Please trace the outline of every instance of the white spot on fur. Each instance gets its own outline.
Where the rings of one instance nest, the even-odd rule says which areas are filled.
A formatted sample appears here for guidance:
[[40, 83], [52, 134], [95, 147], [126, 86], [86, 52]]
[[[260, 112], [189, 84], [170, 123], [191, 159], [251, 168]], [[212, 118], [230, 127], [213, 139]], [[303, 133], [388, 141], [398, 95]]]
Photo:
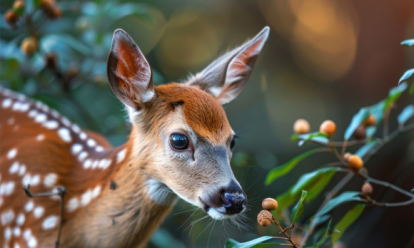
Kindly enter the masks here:
[[79, 133], [80, 131], [80, 127], [78, 125], [74, 124], [73, 126], [72, 124], [72, 129], [75, 133]]
[[37, 110], [31, 110], [30, 112], [29, 110], [28, 116], [31, 117], [35, 117], [37, 114]]
[[23, 112], [27, 111], [30, 107], [30, 104], [28, 103], [23, 103], [20, 107], [20, 111]]
[[155, 95], [154, 91], [150, 90], [146, 91], [143, 95], [142, 93], [141, 96], [143, 102], [147, 102], [151, 100], [154, 96]]
[[102, 186], [98, 185], [93, 189], [92, 196], [92, 198], [94, 198], [98, 197], [101, 192], [101, 187]]
[[58, 130], [58, 134], [63, 141], [68, 142], [68, 143], [72, 141], [72, 140], [69, 130], [66, 128], [61, 128]]
[[8, 182], [1, 185], [4, 185], [4, 190], [3, 194], [6, 195], [11, 195], [13, 193], [15, 186], [15, 182], [11, 181]]
[[33, 248], [37, 247], [37, 241], [35, 237], [31, 236], [27, 242], [27, 244], [29, 248]]
[[4, 230], [4, 237], [6, 241], [9, 241], [11, 239], [12, 233], [11, 229], [10, 227], [6, 227]]
[[30, 178], [30, 186], [35, 186], [39, 185], [40, 181], [40, 175], [37, 174], [33, 176]]
[[12, 116], [11, 119], [10, 117], [7, 121], [7, 123], [10, 125], [14, 124], [15, 120]]
[[11, 106], [12, 102], [12, 100], [8, 98], [7, 98], [3, 100], [2, 105], [3, 108], [7, 108]]
[[99, 161], [97, 160], [93, 162], [91, 167], [92, 169], [96, 169], [98, 167], [99, 163]]
[[88, 153], [84, 151], [83, 151], [79, 154], [78, 159], [81, 163], [88, 155]]
[[46, 218], [45, 219], [42, 224], [42, 226], [44, 230], [48, 230], [53, 228], [57, 226], [58, 222], [58, 216], [53, 215], [51, 216], [50, 216]]
[[104, 151], [104, 148], [101, 146], [97, 146], [95, 149], [96, 152], [100, 152]]
[[19, 237], [21, 233], [21, 231], [19, 227], [15, 227], [14, 226], [13, 231], [15, 237]]
[[87, 145], [91, 147], [94, 147], [96, 145], [96, 141], [93, 139], [88, 139], [87, 141]]
[[21, 102], [16, 101], [12, 106], [12, 110], [15, 111], [19, 111], [20, 110]]
[[76, 143], [77, 144], [72, 145], [71, 150], [72, 154], [75, 155], [79, 153], [82, 149], [84, 147], [80, 144]]
[[62, 123], [66, 126], [70, 126], [71, 124], [69, 120], [65, 117], [62, 117], [61, 119]]
[[20, 245], [18, 243], [14, 243], [14, 244], [13, 248], [20, 248]]
[[59, 117], [59, 113], [57, 111], [53, 110], [52, 109], [51, 114], [54, 118], [58, 118]]
[[45, 187], [49, 188], [53, 187], [56, 183], [58, 178], [57, 174], [53, 173], [50, 173], [46, 175], [43, 182], [45, 186]]
[[14, 148], [10, 150], [9, 150], [7, 154], [7, 158], [9, 159], [13, 159], [16, 155], [17, 154], [17, 150], [18, 149]]
[[83, 164], [84, 169], [89, 169], [90, 168], [92, 164], [92, 160], [91, 159], [87, 159]]
[[37, 114], [34, 120], [36, 123], [41, 123], [47, 120], [47, 115], [42, 113], [38, 114]]
[[22, 213], [21, 213], [17, 216], [16, 220], [16, 224], [19, 226], [22, 226], [24, 224], [25, 220], [25, 215]]
[[19, 169], [18, 175], [20, 176], [24, 176], [23, 175], [26, 171], [26, 166], [23, 164], [22, 164]]
[[25, 240], [29, 240], [32, 235], [31, 230], [32, 229], [26, 229], [23, 234], [23, 236]]
[[125, 148], [123, 149], [117, 153], [117, 160], [116, 162], [118, 163], [125, 159], [127, 149], [126, 151], [126, 148]]
[[26, 176], [25, 174], [22, 180], [22, 183], [24, 187], [25, 187], [31, 183], [31, 178], [30, 174], [26, 174]]
[[41, 141], [44, 140], [45, 136], [42, 134], [38, 135], [37, 134], [36, 139], [37, 141]]
[[25, 204], [25, 211], [27, 212], [31, 212], [29, 211], [33, 210], [34, 206], [34, 202], [31, 200]]
[[82, 132], [82, 134], [81, 132], [79, 136], [81, 140], [86, 140], [87, 138], [87, 137], [86, 133]]
[[34, 210], [34, 214], [35, 218], [39, 218], [42, 217], [43, 213], [44, 215], [44, 208], [40, 206], [36, 207]]
[[75, 210], [79, 207], [79, 202], [78, 198], [74, 197], [75, 198], [72, 198], [68, 201], [67, 206], [68, 213], [69, 212], [71, 212]]
[[9, 170], [10, 174], [14, 174], [18, 172], [19, 168], [19, 164], [16, 160], [11, 166]]
[[88, 205], [92, 199], [92, 191], [90, 190], [86, 191], [81, 197], [81, 205], [84, 206]]
[[49, 129], [56, 129], [59, 125], [60, 124], [56, 121], [54, 120], [50, 120], [46, 122], [42, 125], [46, 128]]
[[8, 211], [4, 211], [1, 216], [1, 222], [3, 226], [4, 226], [12, 222], [14, 218], [14, 214], [13, 210], [6, 210]]

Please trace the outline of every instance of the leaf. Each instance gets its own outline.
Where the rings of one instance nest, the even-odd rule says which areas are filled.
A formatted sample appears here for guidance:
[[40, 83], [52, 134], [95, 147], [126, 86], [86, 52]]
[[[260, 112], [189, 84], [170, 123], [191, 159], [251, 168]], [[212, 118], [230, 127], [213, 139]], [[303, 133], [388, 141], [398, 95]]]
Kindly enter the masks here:
[[414, 44], [414, 39], [407, 39], [409, 40], [405, 40], [400, 43], [401, 45], [408, 46], [413, 46]]
[[306, 142], [310, 140], [312, 140], [317, 141], [324, 144], [328, 144], [327, 134], [320, 132], [314, 132], [316, 133], [303, 134], [297, 135], [299, 134], [293, 134], [291, 138], [294, 142], [295, 141], [299, 140], [298, 145], [301, 146]]
[[296, 205], [292, 210], [290, 218], [291, 220], [291, 222], [293, 225], [300, 216], [303, 212], [304, 210], [303, 201], [305, 200], [307, 193], [307, 191], [303, 190], [302, 189], [302, 193], [301, 197]]
[[294, 194], [301, 191], [302, 190], [310, 190], [305, 188], [306, 187], [315, 183], [319, 180], [321, 176], [325, 176], [327, 172], [328, 173], [334, 173], [339, 169], [335, 167], [326, 167], [328, 168], [324, 168], [307, 173], [302, 175], [297, 182], [293, 187], [291, 191], [293, 195]]
[[384, 112], [393, 104], [398, 100], [402, 92], [404, 92], [407, 88], [408, 87], [406, 83], [403, 83], [391, 89], [388, 96], [385, 100], [384, 108]]
[[280, 244], [272, 243], [264, 243], [264, 244], [261, 242], [267, 241], [274, 238], [275, 237], [269, 236], [263, 236], [256, 239], [246, 242], [242, 243], [238, 242], [233, 239], [228, 239], [225, 244], [225, 248], [248, 248], [252, 247], [257, 248], [261, 247], [276, 246]]
[[353, 208], [349, 210], [339, 222], [335, 225], [334, 230], [338, 230], [340, 232], [334, 232], [331, 239], [333, 244], [337, 242], [346, 230], [351, 224], [357, 220], [362, 213], [366, 205], [362, 204], [356, 204]]
[[366, 156], [367, 152], [368, 153], [378, 145], [380, 144], [380, 142], [376, 140], [374, 140], [370, 142], [359, 148], [355, 153], [357, 155], [362, 158]]
[[278, 203], [278, 207], [276, 211], [277, 211], [278, 215], [282, 213], [283, 211], [284, 210], [290, 206], [298, 199], [299, 195], [299, 193], [295, 194], [291, 194], [291, 191], [293, 187], [292, 187], [287, 191], [281, 195], [277, 196], [276, 199]]
[[315, 217], [318, 217], [326, 214], [336, 207], [337, 206], [346, 202], [355, 201], [359, 201], [360, 199], [359, 194], [361, 193], [359, 192], [351, 191], [349, 192], [345, 192], [338, 196], [330, 200], [320, 211], [316, 213]]
[[398, 120], [399, 124], [403, 124], [410, 118], [414, 115], [414, 105], [410, 105], [406, 106], [400, 114], [399, 113]]
[[366, 127], [366, 135], [369, 139], [370, 138], [374, 135], [377, 130], [376, 126], [368, 126], [370, 127]]
[[367, 107], [371, 113], [375, 118], [376, 124], [377, 125], [382, 121], [384, 116], [384, 112], [385, 100], [383, 100], [375, 104], [368, 107]]
[[361, 123], [369, 117], [370, 113], [369, 109], [365, 107], [366, 108], [361, 108], [359, 112], [353, 116], [352, 120], [345, 132], [344, 137], [345, 140], [349, 140], [353, 134], [356, 129], [361, 125]]
[[324, 232], [324, 234], [321, 238], [315, 245], [311, 246], [312, 248], [316, 248], [321, 246], [330, 235], [329, 232], [332, 220], [333, 219], [331, 219], [328, 224]]
[[401, 77], [399, 80], [399, 84], [400, 83], [405, 80], [409, 79], [414, 73], [414, 68], [410, 69], [406, 71], [405, 72]]
[[286, 163], [280, 166], [276, 167], [270, 171], [269, 172], [265, 181], [265, 185], [268, 185], [278, 178], [283, 176], [289, 172], [301, 161], [305, 158], [317, 152], [319, 150], [317, 149], [313, 149], [298, 156], [292, 159]]
[[308, 189], [308, 194], [306, 200], [306, 202], [309, 202], [315, 198], [323, 191], [330, 181], [331, 179], [335, 174], [335, 173], [333, 170], [332, 172], [328, 172], [323, 174], [317, 181], [316, 184], [315, 184]]

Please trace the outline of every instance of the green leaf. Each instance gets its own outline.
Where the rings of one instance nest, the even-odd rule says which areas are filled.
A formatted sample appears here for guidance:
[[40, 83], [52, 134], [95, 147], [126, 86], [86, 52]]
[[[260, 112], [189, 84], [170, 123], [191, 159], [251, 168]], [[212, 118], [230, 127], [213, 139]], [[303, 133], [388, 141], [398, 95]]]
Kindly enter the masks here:
[[324, 232], [324, 234], [321, 238], [315, 245], [311, 246], [313, 248], [317, 248], [321, 246], [330, 235], [329, 232], [332, 220], [333, 219], [331, 219], [328, 224]]
[[302, 190], [310, 190], [310, 189], [305, 187], [310, 187], [314, 185], [322, 176], [326, 176], [326, 173], [334, 173], [339, 169], [335, 167], [326, 167], [328, 168], [324, 168], [313, 171], [302, 175], [297, 182], [293, 187], [291, 191], [293, 195], [294, 194], [301, 191]]
[[408, 87], [406, 83], [403, 83], [391, 89], [388, 96], [385, 100], [384, 108], [384, 112], [393, 104], [398, 100], [400, 96], [407, 88]]
[[339, 205], [344, 203], [346, 202], [355, 201], [359, 201], [360, 199], [359, 194], [361, 193], [359, 192], [354, 192], [350, 191], [352, 192], [345, 192], [338, 196], [330, 200], [320, 211], [316, 213], [315, 217], [318, 217], [326, 214]]
[[242, 243], [238, 242], [233, 239], [228, 239], [225, 244], [225, 248], [248, 248], [252, 247], [256, 248], [263, 247], [276, 246], [280, 244], [274, 243], [263, 243], [261, 242], [267, 241], [274, 238], [275, 237], [269, 236], [263, 236], [256, 239], [246, 242]]
[[291, 222], [293, 225], [300, 216], [303, 212], [304, 210], [303, 201], [305, 200], [307, 193], [307, 191], [303, 190], [302, 189], [302, 193], [301, 197], [296, 205], [292, 210], [290, 218], [291, 220]]
[[333, 244], [337, 242], [346, 230], [351, 224], [357, 220], [362, 213], [366, 205], [362, 204], [356, 204], [352, 209], [348, 211], [340, 221], [335, 225], [334, 230], [338, 230], [340, 232], [334, 232], [331, 239]]
[[376, 124], [377, 125], [382, 121], [384, 116], [384, 112], [385, 100], [383, 100], [375, 104], [368, 107], [367, 107], [371, 113], [375, 118]]
[[306, 202], [309, 202], [315, 198], [323, 191], [330, 181], [335, 174], [335, 171], [331, 171], [333, 172], [328, 172], [323, 174], [316, 182], [315, 184], [308, 189], [308, 194], [306, 200]]
[[313, 140], [324, 144], [328, 144], [327, 134], [320, 132], [314, 132], [316, 133], [302, 134], [293, 134], [291, 138], [294, 142], [295, 141], [299, 140], [298, 145], [299, 146], [301, 146], [306, 142], [310, 140]]
[[414, 105], [407, 105], [399, 115], [398, 118], [398, 122], [401, 124], [403, 124], [410, 118], [414, 115]]
[[406, 71], [405, 72], [401, 77], [399, 80], [399, 84], [400, 83], [405, 80], [409, 79], [414, 73], [414, 68], [410, 69]]
[[377, 130], [376, 126], [368, 126], [370, 127], [366, 127], [366, 136], [370, 138], [374, 135]]
[[409, 89], [409, 93], [411, 96], [414, 92], [414, 82], [413, 82], [410, 87]]
[[405, 40], [400, 43], [401, 45], [408, 46], [413, 46], [414, 44], [414, 39], [407, 39], [409, 40]]
[[380, 142], [376, 140], [373, 140], [358, 149], [355, 153], [357, 155], [362, 158], [366, 156], [367, 152], [368, 153], [378, 145], [380, 144]]
[[369, 109], [365, 107], [366, 108], [361, 108], [359, 112], [353, 116], [352, 120], [345, 132], [344, 137], [345, 140], [349, 140], [353, 134], [356, 129], [361, 125], [361, 123], [369, 117], [370, 113]]
[[292, 159], [286, 163], [280, 166], [276, 167], [269, 172], [265, 181], [265, 184], [268, 185], [278, 178], [283, 176], [287, 174], [289, 172], [301, 161], [305, 158], [317, 152], [319, 150], [317, 149], [313, 149], [298, 156]]
[[278, 215], [284, 211], [282, 210], [284, 210], [293, 204], [299, 197], [299, 193], [295, 194], [291, 194], [291, 191], [293, 187], [292, 187], [287, 191], [281, 195], [277, 196], [276, 199], [278, 203], [278, 207], [276, 211], [277, 211]]

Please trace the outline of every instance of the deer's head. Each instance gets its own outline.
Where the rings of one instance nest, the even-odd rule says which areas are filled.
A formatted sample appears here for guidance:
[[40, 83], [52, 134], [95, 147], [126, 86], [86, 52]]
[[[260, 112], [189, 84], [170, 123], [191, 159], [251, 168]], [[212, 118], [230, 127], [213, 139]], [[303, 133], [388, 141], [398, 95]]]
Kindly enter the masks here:
[[122, 30], [115, 30], [107, 67], [109, 82], [114, 93], [126, 106], [136, 135], [132, 136], [134, 157], [140, 159], [145, 170], [147, 192], [152, 199], [159, 204], [171, 204], [171, 194], [165, 192], [171, 191], [186, 201], [205, 210], [214, 219], [223, 219], [235, 216], [246, 209], [246, 197], [240, 185], [234, 176], [230, 166], [230, 161], [234, 144], [235, 134], [230, 126], [222, 105], [232, 101], [241, 91], [247, 82], [257, 58], [268, 36], [269, 28], [266, 27], [255, 37], [241, 46], [225, 54], [184, 83], [171, 83], [154, 87], [151, 68], [145, 57], [129, 35]]

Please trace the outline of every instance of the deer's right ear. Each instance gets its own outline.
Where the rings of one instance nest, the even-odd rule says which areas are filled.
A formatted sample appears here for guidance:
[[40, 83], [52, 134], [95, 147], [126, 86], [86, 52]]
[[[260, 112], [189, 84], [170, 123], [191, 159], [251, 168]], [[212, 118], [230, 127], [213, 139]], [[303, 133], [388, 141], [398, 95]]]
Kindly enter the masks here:
[[143, 107], [143, 103], [150, 101], [154, 96], [154, 86], [152, 78], [152, 72], [148, 62], [132, 38], [124, 31], [118, 28], [114, 33], [113, 37], [112, 44], [107, 63], [107, 73], [109, 82], [112, 89], [117, 98], [130, 107], [134, 109], [139, 110]]

